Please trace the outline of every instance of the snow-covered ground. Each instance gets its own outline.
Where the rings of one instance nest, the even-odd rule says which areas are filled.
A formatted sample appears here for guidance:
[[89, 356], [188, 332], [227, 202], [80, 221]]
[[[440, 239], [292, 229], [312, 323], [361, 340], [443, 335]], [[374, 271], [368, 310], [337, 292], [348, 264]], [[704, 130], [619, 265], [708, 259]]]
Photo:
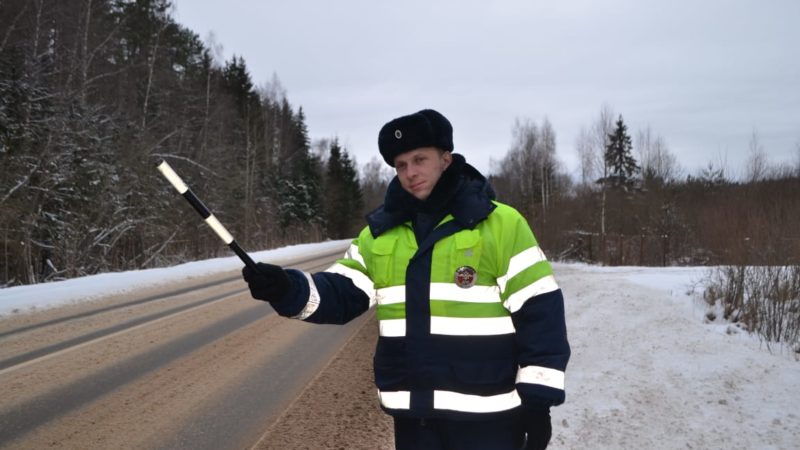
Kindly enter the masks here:
[[[94, 299], [103, 296], [128, 292], [144, 287], [149, 287], [243, 268], [243, 263], [235, 256], [226, 257], [181, 264], [172, 267], [100, 274], [56, 282], [0, 289], [0, 317], [10, 313], [44, 309], [72, 302]], [[305, 244], [258, 252], [249, 253], [255, 261], [272, 262], [278, 264], [300, 258], [305, 255], [329, 253], [338, 248], [346, 248], [349, 239], [312, 244]]]
[[800, 363], [789, 351], [769, 353], [756, 337], [740, 332], [734, 326], [704, 323], [705, 306], [699, 298], [702, 289], [691, 290], [704, 277], [706, 268], [652, 268], [624, 267], [614, 268], [556, 264], [554, 270], [565, 295], [568, 331], [573, 353], [567, 373], [567, 403], [553, 410], [554, 434], [553, 447], [581, 449], [800, 449]]
[[[701, 289], [692, 290], [706, 273], [703, 268], [678, 268], [598, 267], [579, 264], [554, 264], [556, 276], [565, 294], [569, 335], [573, 354], [567, 373], [567, 403], [553, 410], [554, 435], [551, 448], [590, 449], [800, 449], [800, 363], [790, 351], [769, 352], [758, 339], [725, 324], [704, 323], [705, 305], [698, 299]], [[236, 257], [230, 257], [180, 265], [176, 267], [99, 275], [48, 284], [0, 289], [0, 316], [97, 297], [112, 292], [123, 292], [160, 283], [237, 269], [243, 265]], [[298, 246], [253, 254], [255, 260], [276, 261], [292, 259], [307, 253], [323, 253], [345, 244], [345, 240]]]

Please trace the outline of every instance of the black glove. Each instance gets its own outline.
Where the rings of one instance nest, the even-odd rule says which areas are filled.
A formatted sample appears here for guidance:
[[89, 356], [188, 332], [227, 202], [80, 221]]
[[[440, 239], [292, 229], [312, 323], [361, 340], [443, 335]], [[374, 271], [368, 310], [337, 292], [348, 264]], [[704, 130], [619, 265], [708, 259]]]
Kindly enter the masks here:
[[248, 284], [252, 297], [256, 299], [273, 302], [280, 302], [289, 292], [291, 285], [291, 279], [285, 270], [279, 266], [265, 263], [257, 263], [258, 271], [256, 271], [247, 266], [242, 269], [242, 274], [244, 279]]
[[526, 410], [523, 414], [527, 436], [526, 450], [544, 450], [548, 446], [552, 433], [551, 419], [549, 407], [544, 407], [540, 409], [532, 409]]

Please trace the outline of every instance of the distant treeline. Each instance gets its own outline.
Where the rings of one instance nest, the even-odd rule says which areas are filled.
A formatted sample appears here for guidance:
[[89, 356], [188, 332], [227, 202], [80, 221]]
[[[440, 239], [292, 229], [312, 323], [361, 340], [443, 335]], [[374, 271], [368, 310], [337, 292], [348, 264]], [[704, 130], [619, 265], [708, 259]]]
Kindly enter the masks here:
[[[373, 159], [360, 171], [335, 136], [311, 144], [302, 108], [292, 106], [277, 77], [256, 87], [241, 56], [220, 62], [212, 47], [172, 18], [168, 0], [3, 0], [0, 9], [0, 286], [33, 283], [108, 271], [154, 267], [230, 253], [154, 169], [161, 158], [169, 161], [247, 250], [353, 236], [363, 224], [363, 213], [379, 204], [390, 174], [380, 159]], [[797, 264], [800, 256], [800, 157], [797, 167], [769, 168], [755, 133], [747, 179], [733, 182], [722, 167], [712, 165], [696, 176], [685, 176], [663, 138], [640, 130], [634, 143], [623, 121], [604, 106], [596, 123], [581, 132], [576, 146], [580, 159], [580, 180], [567, 175], [556, 154], [555, 133], [546, 118], [540, 125], [523, 119], [515, 125], [508, 153], [493, 166], [491, 179], [500, 200], [515, 206], [527, 216], [549, 257], [615, 264], [717, 264], [722, 263]]]
[[516, 123], [510, 152], [497, 163], [492, 181], [501, 198], [517, 207], [527, 216], [543, 246], [552, 258], [587, 261], [613, 265], [706, 265], [729, 264], [743, 265], [800, 264], [800, 143], [795, 164], [770, 165], [757, 133], [753, 133], [744, 174], [735, 181], [724, 164], [712, 163], [695, 175], [686, 175], [663, 137], [642, 129], [632, 139], [621, 115], [614, 119], [610, 107], [605, 105], [593, 126], [581, 130], [576, 145], [580, 162], [580, 180], [574, 180], [565, 173], [556, 156], [554, 132], [546, 118], [540, 125], [526, 120]]

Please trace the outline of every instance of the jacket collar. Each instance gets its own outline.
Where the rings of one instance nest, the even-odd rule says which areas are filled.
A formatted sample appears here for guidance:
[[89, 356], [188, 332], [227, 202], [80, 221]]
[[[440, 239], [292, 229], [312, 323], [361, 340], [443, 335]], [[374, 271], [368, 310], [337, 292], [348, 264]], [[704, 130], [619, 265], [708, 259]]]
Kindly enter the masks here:
[[465, 158], [459, 154], [453, 154], [453, 162], [443, 174], [428, 199], [420, 201], [404, 190], [400, 184], [399, 179], [395, 176], [390, 183], [385, 196], [384, 204], [368, 214], [366, 218], [373, 237], [377, 237], [392, 228], [409, 221], [418, 213], [430, 213], [444, 210], [444, 215], [450, 213], [462, 228], [473, 228], [490, 214], [495, 207], [492, 202], [495, 198], [495, 194], [488, 180], [472, 166], [466, 163]]

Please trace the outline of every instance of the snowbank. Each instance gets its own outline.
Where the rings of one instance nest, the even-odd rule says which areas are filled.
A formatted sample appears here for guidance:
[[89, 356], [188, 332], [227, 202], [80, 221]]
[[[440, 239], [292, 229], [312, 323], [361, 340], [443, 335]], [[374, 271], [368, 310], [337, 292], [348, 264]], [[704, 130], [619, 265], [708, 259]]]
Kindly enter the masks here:
[[[123, 293], [142, 288], [239, 269], [244, 265], [236, 256], [234, 256], [180, 264], [172, 267], [120, 272], [106, 273], [61, 281], [0, 289], [0, 316], [10, 313], [47, 308], [78, 301], [94, 299], [104, 295]], [[287, 261], [307, 255], [322, 254], [341, 249], [343, 253], [350, 240], [338, 240], [312, 244], [304, 244], [251, 253], [251, 257], [256, 261], [269, 261], [278, 262]]]

